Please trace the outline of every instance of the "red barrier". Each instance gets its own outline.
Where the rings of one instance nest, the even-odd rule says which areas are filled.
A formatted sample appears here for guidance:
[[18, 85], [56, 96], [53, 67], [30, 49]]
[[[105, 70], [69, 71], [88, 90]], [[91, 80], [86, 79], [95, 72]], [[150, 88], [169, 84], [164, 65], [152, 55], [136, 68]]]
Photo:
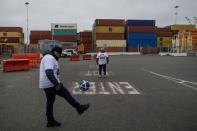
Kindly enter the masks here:
[[40, 61], [40, 54], [38, 53], [21, 53], [19, 54], [13, 54], [12, 57], [14, 59], [28, 59], [29, 61], [29, 66], [32, 68], [37, 67], [39, 65]]
[[89, 54], [84, 54], [83, 56], [83, 60], [91, 60], [91, 55]]
[[71, 55], [70, 57], [70, 61], [80, 61], [80, 56], [78, 55]]
[[20, 71], [23, 70], [29, 70], [29, 60], [27, 59], [9, 59], [7, 60], [3, 60], [3, 72]]

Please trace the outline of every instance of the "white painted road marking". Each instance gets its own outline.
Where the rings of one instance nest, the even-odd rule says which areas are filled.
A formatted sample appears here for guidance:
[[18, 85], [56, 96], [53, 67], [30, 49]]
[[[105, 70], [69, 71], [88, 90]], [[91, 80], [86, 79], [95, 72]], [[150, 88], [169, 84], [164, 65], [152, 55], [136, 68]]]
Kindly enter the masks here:
[[72, 82], [72, 93], [75, 94], [81, 95], [82, 94], [92, 95], [101, 94], [105, 95], [118, 94], [135, 94], [137, 95], [141, 93], [139, 92], [131, 85], [127, 82], [90, 82], [90, 88], [89, 90], [84, 92], [79, 89], [79, 83], [77, 82]]
[[[86, 71], [81, 71], [79, 72], [79, 76], [89, 76], [87, 77], [92, 76], [98, 76], [99, 74], [98, 70], [90, 70]], [[110, 71], [107, 71], [106, 74], [107, 76], [111, 76], [114, 75], [114, 72]]]
[[[170, 80], [182, 85], [190, 88], [197, 91], [197, 82], [193, 82], [180, 79], [173, 77], [168, 76], [156, 73], [146, 69], [142, 69], [145, 71], [160, 77]], [[195, 85], [195, 86], [188, 85], [190, 84]], [[188, 82], [189, 84], [187, 84]]]

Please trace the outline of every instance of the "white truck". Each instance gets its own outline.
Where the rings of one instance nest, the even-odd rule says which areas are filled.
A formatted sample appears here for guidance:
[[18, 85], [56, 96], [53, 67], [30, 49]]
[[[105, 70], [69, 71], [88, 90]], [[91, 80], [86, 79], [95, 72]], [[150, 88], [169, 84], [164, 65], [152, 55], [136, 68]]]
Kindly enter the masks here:
[[74, 49], [65, 49], [64, 51], [63, 49], [61, 56], [64, 57], [70, 57], [72, 55], [77, 55], [78, 54], [76, 50]]

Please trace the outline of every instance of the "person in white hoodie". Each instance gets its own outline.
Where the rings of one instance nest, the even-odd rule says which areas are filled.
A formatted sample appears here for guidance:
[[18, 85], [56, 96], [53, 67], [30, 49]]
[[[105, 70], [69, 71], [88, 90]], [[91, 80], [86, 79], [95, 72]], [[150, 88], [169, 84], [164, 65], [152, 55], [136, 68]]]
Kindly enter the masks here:
[[58, 61], [60, 57], [62, 52], [62, 48], [60, 47], [54, 47], [50, 53], [49, 52], [45, 54], [41, 61], [40, 66], [40, 72], [39, 83], [39, 87], [44, 90], [47, 100], [46, 105], [46, 109], [47, 123], [47, 127], [51, 127], [60, 126], [61, 124], [61, 123], [55, 120], [53, 113], [53, 107], [55, 100], [56, 95], [60, 95], [59, 96], [64, 98], [71, 106], [75, 108], [79, 115], [83, 114], [89, 107], [89, 104], [81, 104], [72, 96], [68, 90], [61, 82], [59, 77], [60, 73], [60, 69]]
[[106, 66], [109, 62], [109, 57], [104, 48], [101, 48], [99, 54], [98, 52], [96, 59], [97, 57], [96, 62], [98, 66], [99, 64], [99, 77], [103, 76], [102, 75], [102, 70], [105, 78], [106, 76]]

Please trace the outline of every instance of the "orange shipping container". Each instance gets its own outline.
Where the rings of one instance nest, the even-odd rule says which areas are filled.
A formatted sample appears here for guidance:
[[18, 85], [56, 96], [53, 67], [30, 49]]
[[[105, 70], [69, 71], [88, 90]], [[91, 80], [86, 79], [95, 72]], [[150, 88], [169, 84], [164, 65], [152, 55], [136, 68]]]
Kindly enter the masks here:
[[118, 34], [120, 33], [114, 34], [116, 33], [110, 33], [112, 34], [108, 33], [97, 33], [96, 35], [96, 39], [99, 40], [124, 40], [125, 39], [125, 35], [122, 33]]
[[95, 25], [98, 26], [124, 26], [125, 24], [125, 20], [121, 19], [96, 19], [95, 21]]
[[22, 33], [23, 31], [24, 30], [20, 27], [0, 27], [0, 32], [18, 32]]

